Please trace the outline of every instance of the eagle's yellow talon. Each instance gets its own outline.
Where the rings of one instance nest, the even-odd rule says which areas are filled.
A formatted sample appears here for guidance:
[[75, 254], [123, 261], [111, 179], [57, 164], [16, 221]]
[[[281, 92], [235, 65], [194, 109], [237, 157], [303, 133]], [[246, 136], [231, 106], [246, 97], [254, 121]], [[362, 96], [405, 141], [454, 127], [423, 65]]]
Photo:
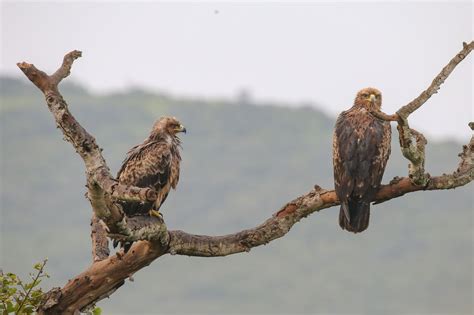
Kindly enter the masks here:
[[160, 219], [163, 219], [163, 216], [159, 210], [150, 210], [149, 213], [150, 216], [152, 216], [156, 217]]

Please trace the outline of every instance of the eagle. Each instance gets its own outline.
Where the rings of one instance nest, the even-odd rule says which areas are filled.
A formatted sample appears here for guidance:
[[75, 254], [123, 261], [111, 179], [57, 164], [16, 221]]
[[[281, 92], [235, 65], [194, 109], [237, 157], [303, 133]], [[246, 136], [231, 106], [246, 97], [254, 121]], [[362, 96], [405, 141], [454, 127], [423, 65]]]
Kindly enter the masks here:
[[159, 210], [161, 206], [166, 199], [171, 188], [176, 189], [179, 179], [181, 156], [179, 150], [181, 146], [181, 142], [177, 134], [181, 132], [186, 133], [186, 128], [174, 117], [162, 117], [155, 122], [149, 136], [140, 144], [135, 146], [129, 150], [125, 159], [117, 175], [117, 180], [122, 184], [130, 186], [135, 186], [143, 188], [151, 188], [155, 190], [158, 196], [155, 202], [121, 202], [123, 210], [128, 217], [143, 215], [149, 215], [161, 218], [162, 216]]
[[339, 224], [341, 228], [354, 233], [362, 232], [367, 229], [369, 223], [370, 209], [370, 204], [379, 188], [390, 153], [391, 135], [390, 123], [375, 117], [371, 112], [380, 111], [382, 100], [381, 92], [374, 88], [365, 88], [357, 93], [353, 106], [348, 110], [341, 113], [336, 122], [333, 139], [333, 165], [335, 190], [341, 204], [339, 216]]

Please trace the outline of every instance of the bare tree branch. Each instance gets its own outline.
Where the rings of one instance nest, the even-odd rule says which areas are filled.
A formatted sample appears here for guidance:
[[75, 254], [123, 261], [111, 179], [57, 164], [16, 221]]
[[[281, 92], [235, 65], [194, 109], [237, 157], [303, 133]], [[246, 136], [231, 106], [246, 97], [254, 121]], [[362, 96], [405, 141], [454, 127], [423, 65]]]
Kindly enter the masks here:
[[48, 293], [43, 301], [43, 306], [38, 310], [38, 314], [76, 314], [78, 310], [84, 309], [111, 294], [118, 288], [124, 284], [125, 280], [131, 276], [137, 271], [149, 265], [151, 262], [164, 253], [163, 248], [159, 244], [146, 241], [142, 241], [133, 246], [126, 255], [116, 254], [104, 260], [96, 262], [85, 271], [71, 280], [62, 288], [54, 288], [49, 292], [54, 292], [48, 300]]
[[432, 82], [431, 85], [416, 98], [412, 101], [397, 111], [397, 114], [402, 117], [406, 118], [425, 103], [433, 94], [436, 94], [446, 79], [461, 61], [465, 59], [470, 53], [474, 48], [474, 41], [472, 41], [468, 44], [463, 42], [463, 49], [452, 59], [450, 61], [435, 78]]
[[[127, 186], [119, 184], [113, 177], [102, 155], [102, 150], [97, 144], [95, 138], [84, 129], [69, 111], [68, 106], [58, 89], [58, 84], [69, 75], [73, 62], [83, 54], [79, 51], [75, 50], [65, 55], [62, 65], [53, 75], [49, 76], [44, 72], [38, 69], [32, 64], [22, 62], [17, 64], [26, 76], [44, 93], [48, 107], [55, 118], [57, 126], [63, 133], [67, 141], [71, 143], [76, 151], [84, 161], [86, 169], [88, 188], [88, 196], [95, 214], [106, 223], [110, 232], [126, 234], [133, 238], [143, 237], [144, 233], [135, 226], [127, 226], [127, 219], [119, 206], [113, 204], [112, 199], [118, 199], [130, 201], [155, 201], [158, 195], [153, 189]], [[140, 236], [133, 235], [137, 232]], [[159, 226], [157, 230], [163, 230]]]
[[108, 241], [106, 228], [103, 225], [102, 221], [93, 213], [91, 221], [91, 228], [92, 250], [93, 262], [101, 261], [109, 257], [110, 252], [109, 247], [109, 243]]
[[397, 114], [389, 115], [379, 110], [375, 110], [371, 112], [372, 115], [379, 119], [386, 121], [397, 121], [399, 120], [399, 116]]
[[[203, 256], [207, 257], [224, 256], [241, 252], [248, 252], [253, 247], [263, 245], [286, 234], [294, 224], [311, 214], [333, 206], [340, 205], [339, 201], [334, 190], [327, 191], [316, 186], [312, 191], [291, 201], [284, 206], [270, 218], [255, 228], [224, 236], [216, 236], [194, 235], [179, 231], [170, 231], [170, 242], [168, 248], [169, 254], [175, 254], [193, 256]], [[378, 204], [391, 199], [399, 197], [407, 193], [423, 190], [453, 189], [467, 184], [474, 179], [474, 135], [468, 145], [463, 146], [463, 151], [460, 155], [461, 161], [456, 171], [451, 174], [446, 174], [432, 178], [427, 185], [416, 185], [408, 178], [396, 178], [386, 185], [382, 185], [373, 201]]]
[[[407, 118], [400, 118], [397, 128], [399, 135], [399, 139], [402, 155], [410, 161], [408, 173], [410, 178], [415, 184], [424, 185], [429, 181], [429, 174], [425, 174], [424, 164], [425, 166], [425, 148], [427, 141], [423, 134], [413, 129], [409, 128]], [[415, 142], [411, 141], [414, 137]]]
[[[74, 314], [89, 307], [101, 299], [110, 295], [122, 285], [126, 279], [164, 254], [215, 257], [250, 251], [251, 248], [265, 244], [288, 233], [292, 226], [312, 213], [340, 204], [334, 190], [325, 190], [317, 186], [308, 193], [289, 202], [259, 226], [233, 234], [221, 236], [194, 235], [179, 231], [167, 231], [165, 224], [154, 218], [127, 218], [115, 200], [156, 200], [156, 191], [145, 188], [123, 186], [112, 177], [95, 139], [78, 123], [69, 111], [66, 103], [59, 92], [57, 86], [62, 79], [69, 75], [73, 61], [81, 55], [79, 51], [73, 51], [64, 57], [63, 65], [51, 76], [24, 62], [17, 64], [25, 74], [45, 95], [48, 106], [65, 137], [73, 146], [84, 161], [87, 172], [88, 197], [95, 215], [107, 225], [108, 235], [118, 240], [137, 240], [126, 255], [121, 251], [109, 257], [105, 250], [103, 231], [93, 233], [93, 243], [97, 248], [93, 249], [94, 263], [86, 270], [71, 280], [62, 288], [54, 288], [45, 295], [38, 314]], [[380, 203], [414, 191], [427, 190], [450, 189], [468, 184], [474, 179], [474, 136], [460, 154], [461, 161], [456, 171], [451, 174], [432, 177], [421, 183], [408, 177], [396, 178], [386, 185], [382, 185], [373, 201]], [[402, 148], [411, 146], [412, 133], [419, 134], [409, 129], [406, 118], [426, 101], [439, 87], [454, 68], [474, 48], [472, 41], [448, 64], [425, 92], [394, 115], [376, 114], [381, 119], [396, 120], [407, 129], [400, 131], [400, 140]], [[421, 156], [412, 156], [414, 167], [424, 164], [424, 138], [420, 133], [414, 148]], [[93, 221], [93, 229], [98, 227], [98, 221]], [[419, 176], [415, 169], [412, 177]]]
[[474, 49], [474, 40], [468, 44], [463, 42], [463, 48], [441, 71], [434, 79], [429, 87], [425, 90], [415, 99], [406, 105], [401, 107], [394, 115], [388, 115], [380, 111], [373, 111], [372, 114], [377, 118], [388, 121], [398, 121], [397, 129], [399, 133], [400, 148], [404, 157], [410, 161], [409, 168], [409, 176], [414, 183], [418, 185], [426, 185], [430, 179], [430, 175], [425, 173], [424, 167], [425, 161], [425, 148], [427, 141], [423, 134], [409, 127], [408, 122], [408, 117], [416, 110], [420, 107], [434, 94], [436, 94], [446, 79], [460, 62]]

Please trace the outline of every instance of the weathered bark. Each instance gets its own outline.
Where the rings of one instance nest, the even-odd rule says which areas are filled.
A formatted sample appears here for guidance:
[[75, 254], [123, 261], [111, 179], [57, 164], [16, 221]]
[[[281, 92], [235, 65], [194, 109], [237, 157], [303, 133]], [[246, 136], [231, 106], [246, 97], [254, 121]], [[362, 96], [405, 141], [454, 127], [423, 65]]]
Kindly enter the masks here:
[[424, 164], [425, 166], [425, 148], [427, 141], [423, 134], [413, 129], [409, 128], [408, 121], [404, 118], [400, 118], [397, 128], [399, 135], [399, 141], [402, 155], [410, 161], [408, 168], [409, 177], [413, 182], [414, 184], [421, 185], [428, 183], [430, 174], [425, 174]]
[[93, 262], [101, 261], [109, 257], [110, 254], [109, 245], [106, 228], [104, 226], [101, 220], [93, 213], [91, 220], [91, 230], [92, 248], [92, 252]]
[[47, 294], [42, 305], [38, 311], [39, 314], [74, 314], [79, 310], [84, 309], [102, 299], [107, 297], [124, 284], [125, 280], [130, 277], [137, 271], [148, 265], [154, 260], [165, 252], [158, 242], [154, 243], [146, 241], [141, 241], [139, 246], [133, 246], [126, 255], [122, 255], [116, 254], [104, 260], [93, 263], [88, 269], [71, 280], [62, 288], [53, 288], [50, 295]]
[[[17, 64], [25, 74], [45, 95], [48, 106], [65, 137], [73, 146], [84, 161], [87, 172], [88, 197], [96, 217], [92, 220], [93, 263], [89, 268], [71, 280], [62, 288], [54, 288], [45, 295], [41, 306], [38, 311], [41, 314], [73, 314], [88, 308], [101, 299], [110, 295], [122, 285], [127, 278], [164, 254], [215, 257], [250, 251], [251, 248], [265, 244], [288, 233], [292, 226], [303, 218], [313, 213], [340, 204], [334, 190], [325, 190], [317, 186], [308, 193], [289, 202], [260, 225], [254, 228], [223, 236], [192, 235], [181, 231], [167, 231], [165, 224], [157, 219], [127, 218], [113, 200], [156, 200], [156, 192], [148, 188], [128, 187], [120, 184], [112, 177], [95, 139], [78, 123], [69, 111], [66, 103], [57, 89], [58, 83], [69, 74], [73, 61], [81, 55], [77, 50], [65, 55], [62, 66], [51, 77], [27, 63]], [[386, 185], [382, 185], [373, 201], [379, 203], [416, 191], [427, 190], [450, 189], [468, 184], [474, 179], [474, 137], [464, 146], [459, 167], [452, 174], [426, 178], [424, 181], [412, 180], [413, 177], [425, 176], [423, 167], [424, 159], [424, 137], [420, 134], [415, 146], [411, 144], [413, 131], [408, 128], [407, 117], [424, 103], [439, 87], [454, 68], [474, 47], [472, 41], [446, 66], [430, 87], [411, 103], [403, 107], [394, 115], [375, 113], [380, 119], [395, 120], [405, 128], [400, 131], [400, 141], [402, 150], [410, 150], [407, 157], [414, 166], [409, 172], [412, 177], [396, 178]], [[108, 236], [118, 240], [137, 240], [126, 255], [121, 251], [109, 257], [107, 243], [104, 239], [105, 230], [96, 219], [99, 218], [107, 225]]]

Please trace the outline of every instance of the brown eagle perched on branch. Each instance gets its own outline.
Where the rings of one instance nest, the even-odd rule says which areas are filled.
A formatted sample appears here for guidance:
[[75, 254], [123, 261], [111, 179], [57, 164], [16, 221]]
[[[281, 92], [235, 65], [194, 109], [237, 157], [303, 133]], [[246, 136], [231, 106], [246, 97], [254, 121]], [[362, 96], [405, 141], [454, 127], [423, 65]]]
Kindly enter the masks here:
[[341, 203], [339, 218], [339, 225], [345, 230], [356, 233], [364, 231], [369, 226], [370, 204], [379, 188], [390, 153], [391, 131], [390, 123], [379, 119], [372, 115], [372, 111], [380, 111], [382, 99], [381, 92], [374, 88], [365, 88], [357, 93], [353, 106], [348, 110], [341, 113], [336, 122], [333, 140], [333, 158], [335, 191]]
[[117, 179], [121, 184], [153, 189], [158, 193], [158, 197], [155, 202], [122, 202], [122, 207], [127, 216], [145, 215], [148, 214], [154, 216], [161, 217], [159, 210], [162, 204], [166, 199], [171, 188], [175, 189], [179, 180], [180, 164], [181, 158], [179, 150], [181, 142], [177, 135], [180, 131], [186, 133], [185, 127], [174, 117], [161, 117], [153, 126], [151, 133], [142, 143], [130, 149], [117, 175]]

